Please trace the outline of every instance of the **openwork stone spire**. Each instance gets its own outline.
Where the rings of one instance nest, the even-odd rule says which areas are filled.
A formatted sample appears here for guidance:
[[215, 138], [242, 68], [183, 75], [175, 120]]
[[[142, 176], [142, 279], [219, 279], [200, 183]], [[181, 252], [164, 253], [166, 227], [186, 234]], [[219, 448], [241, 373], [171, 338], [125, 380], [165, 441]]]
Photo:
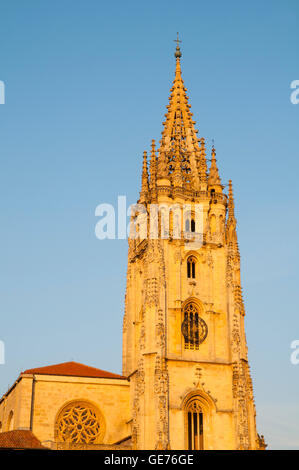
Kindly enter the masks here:
[[[162, 133], [162, 139], [164, 144], [169, 143], [169, 139], [176, 137], [178, 134], [183, 137], [190, 133], [197, 143], [197, 140], [195, 135], [197, 132], [194, 127], [195, 121], [191, 120], [193, 115], [190, 111], [191, 107], [188, 102], [187, 89], [185, 88], [181, 73], [180, 57], [179, 56], [176, 60], [175, 80], [173, 81], [173, 85], [170, 90], [169, 104], [167, 107], [168, 111], [165, 116], [164, 129]], [[193, 140], [189, 138], [189, 144], [194, 144]]]
[[188, 102], [187, 90], [182, 79], [180, 59], [182, 55], [178, 44], [175, 52], [176, 62], [175, 77], [170, 91], [169, 104], [167, 107], [166, 119], [163, 123], [163, 127], [161, 145], [159, 150], [157, 178], [170, 178], [175, 186], [189, 185], [193, 189], [199, 189], [198, 159], [200, 161], [200, 166], [202, 174], [206, 173], [206, 162], [204, 149], [199, 147], [198, 140], [196, 135], [198, 131], [194, 127], [195, 123], [192, 119], [191, 107]]

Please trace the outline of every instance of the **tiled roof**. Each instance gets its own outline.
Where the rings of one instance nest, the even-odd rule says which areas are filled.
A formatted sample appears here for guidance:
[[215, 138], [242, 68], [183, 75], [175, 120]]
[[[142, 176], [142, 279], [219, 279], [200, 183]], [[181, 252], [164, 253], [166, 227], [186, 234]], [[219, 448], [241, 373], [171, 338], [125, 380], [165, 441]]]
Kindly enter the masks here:
[[28, 449], [46, 449], [30, 430], [14, 430], [12, 431], [4, 432], [0, 433], [0, 448]]
[[20, 375], [27, 374], [37, 374], [52, 375], [73, 376], [84, 377], [97, 378], [126, 379], [126, 377], [106, 371], [75, 362], [66, 362], [58, 364], [26, 370]]

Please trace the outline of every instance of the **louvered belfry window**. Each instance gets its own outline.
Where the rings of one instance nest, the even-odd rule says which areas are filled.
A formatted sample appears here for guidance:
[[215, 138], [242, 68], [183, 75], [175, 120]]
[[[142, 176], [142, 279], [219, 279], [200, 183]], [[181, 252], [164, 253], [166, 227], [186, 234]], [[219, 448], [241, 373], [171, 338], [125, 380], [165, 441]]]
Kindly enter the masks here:
[[203, 416], [202, 409], [197, 399], [193, 399], [188, 405], [186, 410], [187, 416], [187, 422], [188, 444], [188, 450], [203, 450], [204, 446], [203, 431]]

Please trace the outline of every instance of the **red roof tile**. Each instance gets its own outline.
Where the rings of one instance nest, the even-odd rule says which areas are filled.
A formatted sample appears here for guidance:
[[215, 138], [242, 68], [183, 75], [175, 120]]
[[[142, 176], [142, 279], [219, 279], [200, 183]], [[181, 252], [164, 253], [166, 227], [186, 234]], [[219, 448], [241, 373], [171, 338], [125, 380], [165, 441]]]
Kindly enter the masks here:
[[28, 449], [46, 449], [30, 430], [14, 430], [12, 431], [4, 432], [0, 433], [0, 448]]
[[92, 367], [82, 364], [75, 362], [67, 362], [43, 367], [25, 370], [22, 374], [32, 374], [53, 375], [76, 376], [80, 377], [101, 378], [121, 379], [125, 379], [126, 377]]

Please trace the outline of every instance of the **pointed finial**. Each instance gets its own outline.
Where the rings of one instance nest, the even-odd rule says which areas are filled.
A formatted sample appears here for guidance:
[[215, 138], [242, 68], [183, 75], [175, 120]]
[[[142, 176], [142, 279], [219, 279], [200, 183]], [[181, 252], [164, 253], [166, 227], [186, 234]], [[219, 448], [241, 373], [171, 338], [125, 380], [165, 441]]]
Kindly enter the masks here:
[[215, 145], [215, 141], [216, 140], [212, 139], [212, 151], [211, 149], [212, 160], [216, 160], [216, 152]]
[[142, 177], [142, 187], [143, 189], [147, 188], [148, 184], [148, 166], [147, 157], [147, 153], [145, 150], [143, 153], [143, 160]]
[[155, 144], [155, 140], [153, 138], [152, 140], [151, 147], [150, 168], [150, 181], [149, 185], [151, 196], [151, 200], [154, 201], [156, 200], [156, 190], [157, 170], [157, 160]]
[[232, 180], [229, 180], [229, 184], [228, 199], [228, 214], [229, 218], [233, 218], [234, 216], [234, 201], [232, 185]]
[[148, 176], [147, 157], [147, 153], [145, 150], [143, 153], [143, 157], [142, 176], [142, 180], [140, 196], [139, 202], [142, 203], [146, 200], [149, 189], [148, 184]]
[[176, 50], [175, 54], [174, 54], [176, 58], [177, 59], [181, 58], [182, 54], [180, 48], [179, 43], [183, 43], [181, 42], [183, 41], [179, 40], [179, 34], [177, 31], [177, 39], [173, 41], [177, 43]]
[[226, 229], [226, 234], [227, 240], [229, 243], [231, 249], [235, 249], [236, 251], [237, 256], [239, 257], [239, 251], [237, 239], [236, 226], [237, 221], [236, 220], [234, 210], [234, 200], [233, 193], [232, 182], [233, 181], [229, 180], [228, 201], [228, 215]]
[[152, 183], [155, 182], [156, 176], [156, 172], [157, 166], [156, 157], [155, 140], [153, 139], [152, 138], [151, 151], [150, 165], [151, 181]]
[[211, 163], [210, 172], [209, 170], [208, 184], [211, 186], [220, 186], [222, 191], [222, 189], [221, 180], [219, 175], [216, 158], [216, 150], [214, 146], [214, 139], [213, 141], [212, 150], [211, 152], [212, 156]]
[[143, 153], [143, 173], [146, 174], [147, 172], [147, 153], [145, 150]]

